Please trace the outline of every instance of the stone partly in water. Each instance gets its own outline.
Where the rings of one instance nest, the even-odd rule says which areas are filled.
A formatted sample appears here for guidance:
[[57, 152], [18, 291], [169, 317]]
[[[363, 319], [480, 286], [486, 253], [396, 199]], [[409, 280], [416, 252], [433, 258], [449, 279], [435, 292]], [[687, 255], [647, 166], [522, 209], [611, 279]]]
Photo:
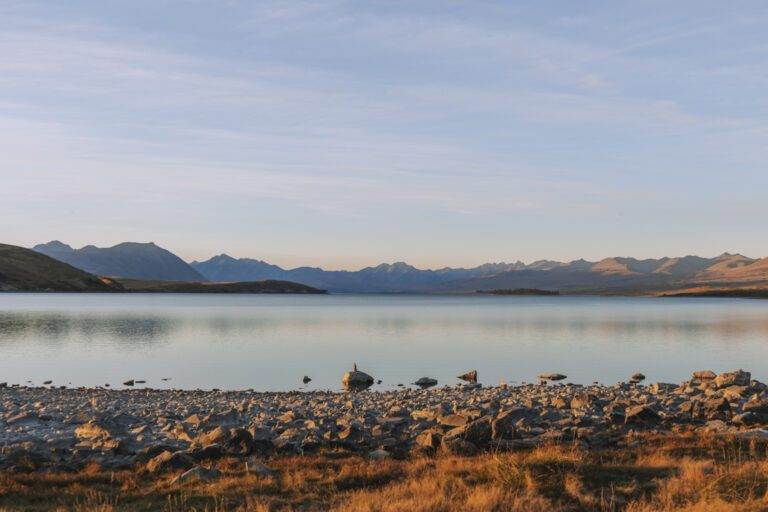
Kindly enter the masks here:
[[423, 389], [426, 389], [434, 386], [438, 384], [438, 381], [435, 379], [427, 377], [422, 377], [413, 383]]
[[558, 381], [566, 379], [567, 377], [566, 375], [558, 373], [546, 373], [538, 375], [538, 378], [543, 381]]
[[303, 383], [306, 384], [310, 382], [311, 382], [312, 379], [308, 376], [305, 375], [302, 380]]
[[457, 378], [464, 381], [473, 383], [477, 382], [478, 373], [476, 369], [471, 371], [460, 375]]
[[642, 381], [646, 378], [644, 374], [638, 372], [634, 374], [630, 377], [630, 381], [634, 383], [637, 383]]
[[352, 371], [345, 373], [342, 379], [342, 383], [346, 390], [351, 391], [362, 391], [369, 388], [374, 382], [373, 377], [364, 372], [358, 370], [355, 363]]
[[131, 380], [124, 381], [123, 384], [125, 386], [134, 386], [135, 383], [134, 380], [131, 379]]

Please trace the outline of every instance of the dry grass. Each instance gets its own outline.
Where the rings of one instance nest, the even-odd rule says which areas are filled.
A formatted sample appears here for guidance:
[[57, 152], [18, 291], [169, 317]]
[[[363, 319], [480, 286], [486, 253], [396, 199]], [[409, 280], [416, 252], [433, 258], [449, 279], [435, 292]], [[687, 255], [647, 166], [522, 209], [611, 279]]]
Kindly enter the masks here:
[[244, 462], [232, 459], [221, 461], [218, 465], [223, 477], [208, 483], [171, 484], [172, 474], [157, 478], [133, 472], [110, 473], [93, 466], [78, 474], [0, 474], [0, 510], [105, 512], [128, 511], [200, 512], [247, 511], [268, 512], [290, 510], [350, 512], [569, 511], [692, 511], [711, 512], [768, 510], [768, 459], [764, 442], [692, 436], [671, 438], [647, 438], [634, 448], [586, 452], [574, 446], [549, 446], [522, 452], [490, 454], [469, 458], [441, 456], [400, 461], [369, 461], [359, 457], [329, 454], [303, 457], [285, 457], [266, 461], [275, 472], [269, 477], [246, 472]]

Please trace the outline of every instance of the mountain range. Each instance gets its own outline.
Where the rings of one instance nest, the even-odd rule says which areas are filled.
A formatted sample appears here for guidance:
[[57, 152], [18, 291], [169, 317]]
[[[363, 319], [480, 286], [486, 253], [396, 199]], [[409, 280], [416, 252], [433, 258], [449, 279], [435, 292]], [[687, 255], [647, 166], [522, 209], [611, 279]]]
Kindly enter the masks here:
[[472, 268], [446, 268], [435, 270], [421, 270], [402, 262], [368, 267], [358, 271], [326, 271], [318, 268], [304, 267], [289, 270], [255, 259], [236, 259], [223, 254], [202, 262], [191, 262], [192, 266], [209, 279], [223, 281], [231, 280], [284, 279], [339, 292], [464, 292], [527, 288], [578, 293], [612, 293], [663, 290], [710, 284], [719, 286], [768, 284], [768, 259], [755, 260], [738, 254], [725, 254], [712, 258], [693, 256], [641, 260], [633, 258], [615, 257], [592, 262], [581, 259], [569, 262], [542, 260], [531, 263], [491, 263]]
[[754, 259], [738, 254], [727, 253], [711, 258], [692, 256], [643, 259], [616, 257], [596, 261], [576, 260], [569, 262], [541, 260], [528, 264], [519, 261], [512, 263], [489, 263], [471, 268], [419, 269], [403, 262], [387, 263], [354, 271], [302, 267], [287, 269], [258, 259], [244, 258], [237, 259], [222, 253], [205, 261], [186, 262], [172, 253], [152, 243], [124, 243], [108, 248], [86, 247], [75, 249], [61, 242], [54, 241], [33, 247], [38, 251], [93, 274], [112, 277], [172, 281], [250, 282], [268, 280], [289, 281], [335, 292], [358, 293], [406, 293], [411, 292], [444, 293], [521, 289], [557, 290], [566, 293], [638, 293], [685, 289], [693, 287], [733, 287], [768, 286], [768, 258]]
[[197, 282], [204, 281], [207, 279], [176, 255], [152, 243], [136, 243], [128, 242], [105, 248], [101, 248], [91, 245], [76, 249], [59, 241], [52, 241], [44, 244], [36, 245], [33, 250], [95, 275], [109, 277], [115, 277], [148, 280], [185, 281]]
[[[100, 292], [123, 293], [139, 292], [148, 293], [199, 293], [232, 294], [321, 294], [325, 291], [301, 284], [278, 280], [261, 280], [253, 282], [207, 282], [126, 279], [119, 277], [107, 277], [94, 275], [38, 252], [29, 249], [11, 245], [0, 244], [0, 292]], [[156, 252], [150, 246], [149, 252]]]

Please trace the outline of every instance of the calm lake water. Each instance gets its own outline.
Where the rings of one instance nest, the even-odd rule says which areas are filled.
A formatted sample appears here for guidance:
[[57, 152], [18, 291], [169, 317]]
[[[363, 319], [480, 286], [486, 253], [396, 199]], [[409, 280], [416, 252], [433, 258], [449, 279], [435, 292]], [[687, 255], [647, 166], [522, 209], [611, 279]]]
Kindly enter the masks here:
[[498, 297], [329, 295], [313, 296], [142, 294], [0, 294], [0, 381], [40, 384], [49, 378], [57, 384], [118, 386], [126, 379], [147, 379], [147, 386], [159, 387], [279, 390], [300, 389], [303, 374], [313, 377], [308, 389], [339, 389], [341, 376], [353, 363], [382, 381], [381, 390], [428, 375], [453, 385], [457, 374], [476, 368], [483, 383], [533, 381], [537, 373], [555, 371], [567, 374], [570, 381], [613, 383], [641, 370], [652, 381], [680, 381], [696, 369], [728, 370], [738, 368], [750, 369], [756, 378], [768, 380], [768, 301], [731, 299], [572, 297]]

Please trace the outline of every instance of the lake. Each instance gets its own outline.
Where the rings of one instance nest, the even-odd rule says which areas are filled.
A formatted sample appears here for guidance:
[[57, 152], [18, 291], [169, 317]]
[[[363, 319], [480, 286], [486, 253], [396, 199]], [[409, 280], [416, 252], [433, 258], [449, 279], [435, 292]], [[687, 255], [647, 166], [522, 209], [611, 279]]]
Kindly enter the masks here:
[[[340, 389], [340, 376], [356, 362], [359, 368], [384, 381], [377, 389], [389, 389], [399, 383], [407, 384], [423, 376], [437, 377], [441, 384], [456, 384], [455, 375], [475, 368], [484, 384], [531, 382], [540, 372], [561, 372], [577, 383], [614, 383], [640, 370], [652, 381], [680, 382], [696, 369], [728, 370], [744, 367], [761, 380], [768, 380], [768, 301], [741, 299], [671, 298], [366, 295], [294, 296], [290, 295], [128, 294], [0, 294], [0, 382], [40, 384], [49, 378], [56, 384], [119, 387], [126, 379], [145, 379], [150, 387], [280, 390], [301, 389]], [[308, 387], [300, 382], [305, 374], [313, 379]]]

